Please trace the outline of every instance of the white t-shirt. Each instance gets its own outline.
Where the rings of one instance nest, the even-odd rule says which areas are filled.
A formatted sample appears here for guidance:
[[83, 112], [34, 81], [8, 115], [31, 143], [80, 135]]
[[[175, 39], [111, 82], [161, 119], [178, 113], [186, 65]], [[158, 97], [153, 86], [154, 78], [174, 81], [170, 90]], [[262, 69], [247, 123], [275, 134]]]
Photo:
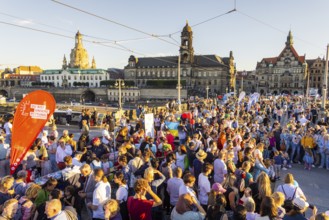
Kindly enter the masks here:
[[207, 205], [208, 203], [208, 193], [209, 193], [211, 189], [210, 182], [207, 176], [206, 176], [202, 173], [201, 173], [198, 178], [199, 194], [199, 200], [202, 205]]
[[102, 137], [103, 135], [102, 139], [102, 143], [107, 145], [108, 143], [109, 145], [109, 140], [107, 139], [110, 139], [110, 135], [108, 130], [103, 130], [102, 133]]
[[120, 201], [118, 202], [121, 203], [127, 201], [128, 195], [128, 189], [126, 185], [123, 185], [119, 187], [116, 193], [116, 200]]
[[11, 134], [12, 124], [10, 122], [6, 122], [8, 123], [5, 123], [4, 128], [6, 132], [6, 135], [10, 135]]
[[93, 193], [93, 198], [92, 203], [94, 206], [98, 206], [96, 210], [93, 210], [93, 218], [98, 218], [102, 219], [104, 218], [104, 214], [103, 205], [106, 200], [111, 198], [111, 187], [109, 183], [105, 183], [102, 181], [101, 181], [96, 184], [95, 189]]
[[219, 159], [216, 159], [214, 162], [214, 181], [218, 183], [222, 183], [224, 181], [224, 177], [227, 173], [227, 167], [223, 160]]
[[285, 196], [285, 199], [293, 199], [297, 197], [305, 197], [305, 196], [300, 187], [297, 187], [297, 189], [294, 197], [293, 197], [296, 187], [296, 186], [289, 184], [283, 184], [278, 186], [276, 191], [278, 192], [282, 192]]

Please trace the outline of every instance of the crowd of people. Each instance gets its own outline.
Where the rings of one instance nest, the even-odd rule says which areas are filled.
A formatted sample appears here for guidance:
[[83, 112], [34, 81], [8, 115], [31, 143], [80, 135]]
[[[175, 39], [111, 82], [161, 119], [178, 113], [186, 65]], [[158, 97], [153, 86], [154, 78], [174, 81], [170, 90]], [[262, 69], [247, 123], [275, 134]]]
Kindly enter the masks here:
[[[110, 113], [105, 119], [101, 137], [91, 137], [89, 133], [91, 118], [89, 109], [82, 113], [80, 126], [81, 134], [77, 141], [66, 129], [60, 135], [55, 124], [50, 127], [48, 131], [44, 130], [29, 149], [19, 167], [13, 175], [9, 175], [9, 164], [12, 117], [8, 117], [3, 126], [4, 131], [0, 139], [0, 201], [1, 219], [28, 220], [32, 219], [71, 220], [75, 219], [138, 220], [159, 220], [163, 219], [182, 220], [188, 219], [229, 220], [255, 220], [260, 219], [280, 220], [303, 220], [307, 209], [312, 209], [311, 220], [329, 219], [329, 213], [317, 213], [317, 208], [309, 203], [306, 196], [290, 171], [283, 175], [282, 170], [292, 169], [297, 164], [302, 164], [307, 172], [315, 168], [329, 170], [329, 135], [327, 131], [327, 117], [322, 118], [316, 105], [305, 106], [298, 97], [282, 97], [275, 99], [261, 99], [249, 106], [247, 98], [239, 102], [233, 98], [216, 105], [208, 102], [188, 103], [188, 110], [182, 114], [176, 114], [171, 104], [154, 115], [154, 137], [146, 136], [144, 129], [144, 110], [138, 107], [138, 119], [133, 123], [124, 115], [117, 121], [117, 128]], [[168, 123], [179, 123], [177, 138], [168, 127]], [[281, 178], [284, 184], [277, 184]]]

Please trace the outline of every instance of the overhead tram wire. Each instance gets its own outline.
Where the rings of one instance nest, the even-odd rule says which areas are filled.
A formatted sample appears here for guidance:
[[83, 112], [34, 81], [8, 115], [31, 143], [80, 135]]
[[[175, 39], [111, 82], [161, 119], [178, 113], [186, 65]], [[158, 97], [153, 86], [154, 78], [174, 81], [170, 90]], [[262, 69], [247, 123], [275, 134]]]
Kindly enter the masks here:
[[[236, 11], [236, 8], [233, 9], [229, 11], [215, 16], [207, 19], [198, 23], [197, 23], [193, 25], [191, 25], [191, 27], [195, 27], [208, 22], [214, 20], [218, 18], [226, 15]], [[166, 36], [171, 37], [169, 36], [174, 35], [181, 32], [180, 30], [175, 32], [174, 32]]]
[[[10, 23], [3, 21], [0, 20], [0, 24], [3, 24], [15, 27], [33, 31], [37, 32], [42, 33], [48, 34], [65, 38], [72, 39], [76, 39], [73, 37], [62, 34], [57, 33], [39, 29], [34, 28], [20, 25]], [[141, 53], [130, 49], [123, 46], [119, 44], [116, 45], [120, 46], [125, 48], [120, 48], [108, 45], [94, 41], [88, 40], [84, 40], [84, 42], [95, 44], [114, 49], [132, 53], [138, 55], [142, 55], [140, 56], [148, 57], [143, 53]], [[172, 62], [158, 57], [150, 57], [153, 59], [166, 62], [166, 63], [171, 64], [177, 65], [177, 63], [176, 62]], [[200, 66], [200, 68], [204, 68], [205, 67]], [[204, 70], [206, 70], [205, 68]]]
[[[150, 36], [150, 37], [155, 38], [167, 43], [172, 44], [170, 45], [180, 46], [180, 45], [176, 43], [176, 44], [161, 38], [161, 37], [165, 37], [165, 35], [158, 35], [150, 34], [146, 32], [124, 24], [122, 24], [113, 20], [103, 17], [87, 11], [83, 10], [67, 4], [60, 2], [56, 0], [50, 0], [58, 4], [60, 4], [64, 6], [78, 11], [89, 15], [118, 25], [137, 32]], [[236, 11], [235, 7], [234, 9], [231, 10], [227, 12], [208, 19], [204, 21], [198, 23], [190, 27], [194, 27], [205, 23], [215, 19], [231, 13]], [[223, 65], [222, 63], [218, 62], [219, 64]], [[216, 62], [217, 61], [211, 60], [214, 62]], [[206, 57], [206, 59], [210, 59], [208, 58]], [[177, 32], [176, 32], [174, 33], [179, 33]]]
[[[57, 33], [44, 30], [34, 28], [25, 26], [23, 26], [11, 23], [3, 21], [0, 20], [0, 24], [3, 24], [20, 28], [34, 31], [48, 34], [57, 36], [71, 39], [75, 39], [74, 37], [70, 36], [69, 36], [62, 34]], [[97, 42], [88, 40], [83, 40], [89, 43], [91, 43], [98, 44], [103, 46], [108, 47], [115, 49], [126, 51], [128, 50], [124, 49], [108, 45], [101, 44]], [[131, 52], [130, 50], [129, 52]]]
[[160, 40], [167, 43], [176, 46], [180, 46], [161, 38], [157, 35], [148, 33], [144, 31], [138, 29], [118, 22], [93, 13], [80, 9], [64, 3], [60, 2], [56, 0], [50, 0], [53, 2], [64, 6], [75, 10], [89, 15], [100, 19], [106, 21], [123, 27], [134, 31], [140, 33], [141, 33]]
[[[280, 29], [259, 19], [256, 18], [243, 12], [240, 10], [236, 10], [238, 13], [255, 21], [279, 32], [286, 35], [287, 33], [287, 32]], [[326, 47], [322, 47], [318, 45], [316, 45], [312, 43], [297, 36], [295, 36], [293, 37], [301, 41], [318, 49], [325, 50], [326, 52]]]

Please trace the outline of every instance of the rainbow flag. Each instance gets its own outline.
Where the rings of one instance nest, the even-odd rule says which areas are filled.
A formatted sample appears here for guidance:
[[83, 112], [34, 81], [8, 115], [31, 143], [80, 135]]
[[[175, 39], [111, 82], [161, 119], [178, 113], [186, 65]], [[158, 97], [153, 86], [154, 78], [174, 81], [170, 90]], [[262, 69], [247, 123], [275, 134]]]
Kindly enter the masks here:
[[172, 135], [176, 137], [178, 137], [178, 130], [179, 122], [172, 122], [166, 121], [165, 124], [169, 130]]

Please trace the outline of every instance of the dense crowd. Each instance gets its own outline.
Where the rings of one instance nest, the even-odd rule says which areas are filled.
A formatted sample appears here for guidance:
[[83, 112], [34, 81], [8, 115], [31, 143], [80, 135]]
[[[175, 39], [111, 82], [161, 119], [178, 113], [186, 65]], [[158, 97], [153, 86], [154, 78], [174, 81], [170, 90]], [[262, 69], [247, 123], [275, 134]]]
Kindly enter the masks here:
[[[315, 167], [329, 170], [329, 136], [327, 132], [328, 116], [320, 117], [320, 112], [316, 104], [306, 105], [297, 97], [281, 97], [270, 99], [261, 99], [251, 105], [246, 98], [239, 102], [232, 98], [221, 104], [214, 104], [210, 102], [188, 103], [188, 111], [178, 115], [175, 110], [175, 105], [171, 103], [154, 115], [155, 137], [146, 136], [144, 129], [144, 109], [140, 105], [137, 110], [137, 119], [133, 124], [125, 114], [117, 120], [108, 112], [104, 118], [101, 137], [91, 137], [89, 133], [91, 124], [96, 124], [98, 112], [87, 110], [82, 111], [80, 123], [81, 134], [77, 141], [66, 129], [60, 135], [55, 124], [42, 131], [28, 151], [19, 167], [13, 175], [9, 175], [10, 144], [13, 117], [8, 117], [3, 124], [3, 133], [0, 137], [0, 204], [1, 214], [0, 219], [28, 220], [33, 219], [69, 220], [73, 219], [150, 220], [170, 219], [175, 220], [195, 219], [222, 220], [256, 220], [264, 219], [303, 220], [307, 209], [312, 208], [311, 220], [329, 219], [328, 213], [317, 213], [317, 208], [309, 203], [302, 189], [289, 171], [284, 177], [281, 171], [291, 169], [297, 164], [303, 164], [307, 173]], [[175, 137], [168, 123], [178, 123], [178, 137]], [[67, 121], [69, 126], [71, 110], [67, 109]], [[279, 179], [283, 179], [283, 184], [276, 184]]]

